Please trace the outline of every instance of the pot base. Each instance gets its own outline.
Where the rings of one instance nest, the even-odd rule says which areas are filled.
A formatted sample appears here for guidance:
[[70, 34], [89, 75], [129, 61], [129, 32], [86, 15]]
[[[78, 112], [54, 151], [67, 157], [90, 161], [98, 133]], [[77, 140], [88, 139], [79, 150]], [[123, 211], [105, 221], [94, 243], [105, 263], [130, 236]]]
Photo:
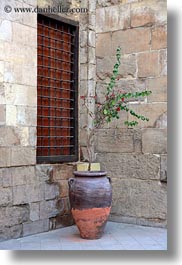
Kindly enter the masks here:
[[76, 224], [80, 232], [80, 236], [84, 239], [97, 239], [101, 238], [104, 231], [105, 226], [111, 209], [111, 207], [106, 207], [104, 208], [99, 208], [81, 209], [83, 210], [76, 209], [72, 209], [71, 211]]

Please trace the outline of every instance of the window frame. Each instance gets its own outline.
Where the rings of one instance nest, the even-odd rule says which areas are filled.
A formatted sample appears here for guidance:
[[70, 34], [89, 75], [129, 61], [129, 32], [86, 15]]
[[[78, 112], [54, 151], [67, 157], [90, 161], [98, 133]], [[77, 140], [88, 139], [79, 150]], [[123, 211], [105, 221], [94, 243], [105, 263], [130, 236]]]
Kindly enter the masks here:
[[[69, 154], [70, 155], [44, 156], [38, 156], [37, 153], [37, 142], [36, 145], [36, 161], [38, 164], [51, 163], [51, 164], [55, 163], [70, 162], [74, 162], [78, 161], [79, 154], [78, 141], [78, 87], [79, 67], [79, 23], [78, 21], [74, 21], [70, 19], [58, 16], [59, 15], [41, 13], [37, 13], [37, 22], [38, 20], [38, 16], [42, 15], [41, 16], [45, 17], [45, 19], [49, 18], [54, 20], [58, 22], [64, 23], [70, 26], [74, 26], [75, 28], [74, 49], [74, 62], [73, 69], [74, 75], [73, 73], [74, 87], [75, 90], [74, 95], [74, 124], [74, 153], [73, 155]], [[38, 62], [37, 64], [37, 71], [38, 69]], [[37, 55], [38, 53], [38, 49], [37, 50]], [[38, 89], [38, 85], [37, 83], [37, 87]], [[37, 128], [38, 130], [38, 126], [37, 124]], [[37, 46], [38, 47], [38, 43]]]

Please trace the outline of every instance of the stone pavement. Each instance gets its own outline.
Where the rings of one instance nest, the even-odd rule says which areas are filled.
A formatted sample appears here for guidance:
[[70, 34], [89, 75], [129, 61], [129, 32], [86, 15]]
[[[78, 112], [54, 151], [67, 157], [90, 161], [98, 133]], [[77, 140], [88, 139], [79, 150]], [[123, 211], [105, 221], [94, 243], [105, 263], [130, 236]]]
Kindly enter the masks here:
[[51, 231], [21, 238], [17, 239], [13, 239], [0, 242], [0, 249], [3, 250], [167, 250], [167, 230], [163, 228], [146, 227], [142, 226], [112, 222], [108, 222], [106, 226], [104, 235], [101, 239], [93, 240], [87, 240], [80, 238], [78, 230], [76, 226], [72, 226]]

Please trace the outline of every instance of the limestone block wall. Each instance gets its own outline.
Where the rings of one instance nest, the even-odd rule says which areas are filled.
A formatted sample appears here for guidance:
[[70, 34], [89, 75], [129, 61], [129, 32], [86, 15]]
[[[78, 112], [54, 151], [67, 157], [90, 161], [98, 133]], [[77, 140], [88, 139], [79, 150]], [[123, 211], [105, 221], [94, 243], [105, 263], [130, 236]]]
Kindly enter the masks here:
[[[79, 21], [80, 34], [79, 61], [79, 96], [87, 96], [90, 102], [89, 106], [90, 110], [94, 110], [94, 96], [97, 95], [98, 99], [102, 101], [105, 84], [109, 79], [115, 59], [115, 50], [119, 44], [122, 49], [122, 62], [119, 79], [117, 85], [125, 91], [149, 89], [154, 93], [144, 101], [130, 102], [134, 108], [150, 117], [150, 123], [140, 125], [132, 130], [123, 125], [122, 121], [128, 118], [126, 114], [122, 114], [122, 118], [118, 123], [114, 122], [98, 132], [94, 146], [97, 159], [101, 164], [102, 168], [108, 171], [112, 178], [113, 188], [113, 202], [111, 220], [162, 226], [166, 224], [166, 122], [166, 104], [166, 61], [166, 1], [158, 0], [141, 1], [133, 0], [100, 0], [96, 1], [76, 0], [68, 1], [46, 0], [17, 1], [9, 0], [1, 0], [0, 5], [0, 165], [0, 240], [29, 235], [72, 224], [73, 220], [70, 213], [67, 181], [75, 168], [74, 163], [52, 165], [48, 164], [36, 165], [37, 83], [37, 13], [12, 12], [8, 13], [4, 12], [4, 8], [7, 3], [12, 7], [37, 7], [54, 6], [61, 4], [71, 7], [87, 7], [90, 12], [83, 14], [58, 14]], [[86, 143], [87, 131], [85, 126], [92, 126], [92, 121], [87, 112], [82, 107], [80, 101], [79, 114], [79, 142], [81, 159], [86, 159]]]
[[[73, 220], [70, 212], [68, 196], [68, 188], [67, 181], [75, 168], [75, 164], [69, 164], [49, 165], [45, 164], [39, 165], [36, 164], [36, 135], [37, 113], [37, 14], [24, 12], [14, 13], [13, 8], [18, 7], [34, 8], [38, 5], [39, 7], [56, 6], [66, 1], [44, 1], [40, 0], [24, 1], [2, 0], [0, 4], [0, 240], [25, 236], [72, 224]], [[70, 7], [79, 7], [80, 1], [67, 1], [66, 5]], [[12, 12], [6, 13], [3, 8], [7, 5], [12, 7]], [[75, 20], [79, 20], [79, 14], [71, 15], [68, 18]], [[87, 14], [82, 14], [81, 20], [86, 21]], [[66, 17], [69, 15], [59, 14]]]
[[130, 129], [123, 125], [123, 121], [132, 119], [125, 113], [121, 112], [121, 119], [108, 125], [98, 131], [95, 147], [95, 151], [97, 155], [97, 161], [101, 162], [102, 168], [108, 172], [112, 178], [113, 192], [113, 200], [110, 220], [148, 225], [166, 226], [167, 200], [166, 182], [167, 174], [166, 162], [167, 144], [167, 51], [167, 13], [166, 0], [134, 0], [118, 1], [98, 0], [96, 12], [96, 94], [99, 100], [103, 100], [103, 93], [111, 75], [113, 66], [116, 60], [115, 57], [116, 47], [121, 46], [122, 56], [119, 77], [116, 87], [126, 92], [132, 91], [151, 90], [153, 94], [144, 100], [133, 101], [128, 103], [134, 110], [149, 117], [150, 121], [146, 123], [142, 122], [134, 129]]

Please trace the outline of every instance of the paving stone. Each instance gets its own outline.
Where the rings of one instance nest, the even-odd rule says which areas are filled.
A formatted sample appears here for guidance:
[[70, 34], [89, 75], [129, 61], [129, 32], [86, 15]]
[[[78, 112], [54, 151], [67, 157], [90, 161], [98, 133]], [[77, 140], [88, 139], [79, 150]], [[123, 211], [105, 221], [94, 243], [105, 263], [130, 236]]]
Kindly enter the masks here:
[[[0, 242], [0, 249], [25, 249], [29, 250], [34, 249], [41, 250], [83, 250], [151, 250], [167, 250], [167, 246], [166, 229], [155, 228], [149, 227], [144, 227], [135, 225], [131, 225], [113, 222], [108, 222], [106, 226], [104, 234], [102, 238], [100, 239], [89, 241], [91, 240], [85, 240], [80, 238], [78, 229], [74, 226], [59, 229], [52, 231], [30, 236], [23, 238], [16, 239]], [[160, 243], [154, 240], [153, 237], [154, 233], [156, 237], [157, 237], [162, 239]]]

